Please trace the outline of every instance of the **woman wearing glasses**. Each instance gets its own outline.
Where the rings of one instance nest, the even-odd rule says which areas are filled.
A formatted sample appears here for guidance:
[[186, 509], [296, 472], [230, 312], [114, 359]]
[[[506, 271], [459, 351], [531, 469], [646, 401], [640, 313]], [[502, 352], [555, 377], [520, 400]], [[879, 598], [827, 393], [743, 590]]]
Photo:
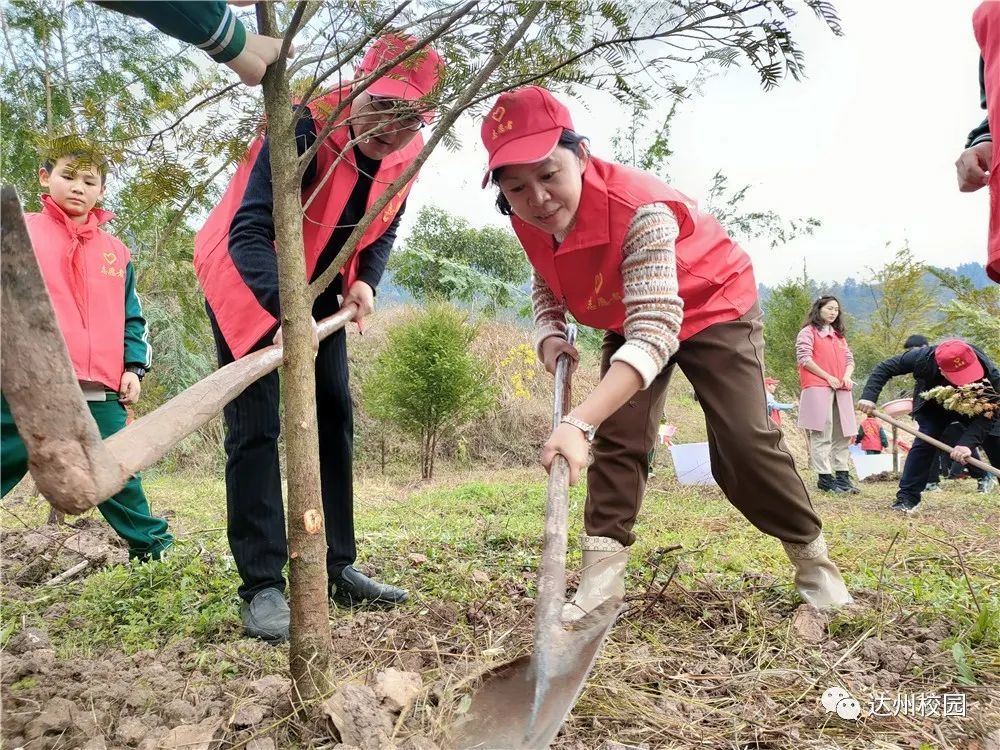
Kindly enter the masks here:
[[[421, 101], [435, 88], [444, 67], [440, 55], [425, 47], [374, 81], [347, 106], [306, 170], [302, 180], [304, 250], [310, 282], [325, 272], [369, 206], [410, 166], [424, 144], [417, 132], [433, 115]], [[270, 344], [279, 331], [280, 309], [268, 141], [265, 135], [253, 143], [222, 199], [196, 237], [194, 263], [205, 295], [221, 366]], [[277, 447], [279, 428], [277, 372], [258, 380], [225, 408], [227, 470], [228, 538], [241, 578], [242, 618], [246, 634], [276, 643], [288, 639], [289, 611], [283, 596], [287, 550]], [[327, 564], [333, 600], [344, 605], [367, 602], [390, 607], [405, 600], [404, 590], [374, 581], [352, 567], [356, 554], [353, 520], [352, 483], [353, 416], [349, 390], [345, 332], [341, 330], [320, 344], [316, 361], [317, 403], [322, 489], [328, 550]], [[385, 268], [412, 181], [388, 205], [367, 231], [338, 277], [314, 302], [313, 318], [325, 318], [339, 310], [338, 295], [357, 306], [356, 322], [372, 311], [374, 292]], [[350, 84], [311, 103], [297, 126], [297, 144], [300, 155], [313, 144], [340, 100], [351, 92]], [[411, 49], [414, 40], [386, 34], [371, 45], [358, 70], [360, 79]]]
[[611, 595], [623, 595], [626, 560], [647, 479], [648, 462], [673, 365], [679, 365], [692, 384], [705, 411], [713, 475], [730, 501], [759, 529], [781, 540], [796, 570], [795, 584], [803, 599], [817, 607], [838, 606], [852, 601], [836, 565], [829, 559], [819, 520], [778, 428], [769, 420], [762, 366], [762, 325], [751, 261], [714, 218], [699, 211], [691, 200], [651, 175], [591, 156], [586, 142], [575, 130], [568, 109], [543, 88], [528, 87], [501, 95], [483, 122], [481, 136], [490, 156], [487, 177], [499, 188], [497, 206], [509, 219], [534, 269], [532, 294], [537, 352], [551, 373], [559, 354], [579, 355], [565, 339], [566, 311], [584, 324], [604, 330], [600, 384], [568, 414], [543, 447], [542, 460], [547, 469], [556, 453], [568, 459], [573, 483], [587, 462], [592, 440], [594, 460], [588, 471], [581, 583], [563, 616], [576, 619]]

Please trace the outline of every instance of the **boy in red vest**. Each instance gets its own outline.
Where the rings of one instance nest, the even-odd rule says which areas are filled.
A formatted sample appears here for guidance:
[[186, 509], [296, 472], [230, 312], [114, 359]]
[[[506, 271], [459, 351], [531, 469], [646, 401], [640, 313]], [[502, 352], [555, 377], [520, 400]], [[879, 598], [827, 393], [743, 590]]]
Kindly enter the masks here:
[[[88, 154], [70, 154], [46, 161], [39, 172], [40, 184], [49, 191], [41, 196], [42, 212], [25, 214], [25, 224], [79, 383], [102, 438], [120, 431], [126, 425], [126, 407], [139, 400], [142, 378], [152, 362], [148, 331], [135, 288], [135, 275], [128, 248], [103, 227], [115, 214], [95, 207], [104, 193], [106, 174], [99, 160]], [[100, 504], [97, 508], [128, 545], [131, 558], [156, 559], [174, 542], [165, 520], [152, 515], [137, 474], [114, 496]], [[27, 452], [6, 401], [2, 399], [2, 429], [2, 495], [10, 491], [27, 472]]]
[[[371, 83], [344, 111], [305, 172], [302, 183], [304, 245], [308, 278], [313, 281], [328, 268], [367, 209], [408, 168], [424, 145], [419, 132], [432, 117], [422, 100], [434, 90], [444, 67], [440, 55], [426, 47]], [[194, 265], [205, 296], [221, 366], [272, 343], [279, 332], [280, 306], [268, 140], [266, 135], [255, 140], [223, 197], [195, 238]], [[279, 433], [279, 375], [273, 372], [254, 383], [225, 408], [227, 467], [228, 538], [241, 578], [242, 617], [245, 633], [273, 643], [288, 638], [289, 609], [283, 595], [287, 544], [277, 446]], [[333, 601], [346, 606], [364, 602], [393, 607], [407, 599], [404, 590], [372, 580], [353, 567], [357, 555], [353, 521], [352, 452], [353, 420], [344, 329], [320, 343], [316, 361], [316, 391], [322, 493], [328, 550], [327, 565]], [[314, 301], [313, 319], [331, 316], [344, 304], [357, 304], [356, 322], [373, 311], [374, 291], [385, 268], [412, 181], [388, 205], [371, 225], [337, 279]], [[340, 100], [352, 92], [350, 83], [312, 103], [297, 124], [297, 144], [300, 155], [312, 145]], [[410, 49], [414, 40], [389, 34], [375, 41], [362, 60], [358, 73], [365, 76]]]
[[873, 416], [869, 416], [861, 421], [857, 434], [854, 441], [864, 450], [867, 455], [874, 455], [881, 454], [884, 449], [888, 447], [888, 437], [879, 419]]

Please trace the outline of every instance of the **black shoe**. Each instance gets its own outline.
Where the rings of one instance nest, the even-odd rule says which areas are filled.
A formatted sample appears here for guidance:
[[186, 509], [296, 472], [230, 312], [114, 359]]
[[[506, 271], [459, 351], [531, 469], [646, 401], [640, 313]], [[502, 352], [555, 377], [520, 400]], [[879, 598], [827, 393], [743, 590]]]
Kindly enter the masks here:
[[832, 474], [819, 474], [818, 477], [817, 488], [821, 491], [836, 494], [844, 494], [845, 490], [840, 489]]
[[986, 494], [990, 493], [998, 484], [996, 477], [991, 474], [987, 475], [982, 477], [977, 482], [977, 490], [979, 493]]
[[257, 593], [250, 603], [243, 602], [241, 606], [241, 616], [245, 634], [251, 637], [260, 639], [272, 644], [278, 644], [287, 641], [289, 636], [290, 610], [281, 591], [274, 588], [267, 588]]
[[849, 472], [847, 471], [837, 471], [836, 474], [835, 485], [843, 492], [851, 494], [860, 494], [861, 490], [851, 482]]
[[408, 597], [407, 592], [400, 588], [378, 582], [366, 576], [351, 566], [346, 566], [337, 577], [331, 581], [331, 597], [335, 603], [345, 606], [358, 606], [365, 602], [373, 606], [384, 608], [392, 608], [406, 601]]
[[905, 513], [912, 513], [916, 510], [918, 503], [913, 503], [907, 500], [897, 499], [891, 507], [891, 509]]

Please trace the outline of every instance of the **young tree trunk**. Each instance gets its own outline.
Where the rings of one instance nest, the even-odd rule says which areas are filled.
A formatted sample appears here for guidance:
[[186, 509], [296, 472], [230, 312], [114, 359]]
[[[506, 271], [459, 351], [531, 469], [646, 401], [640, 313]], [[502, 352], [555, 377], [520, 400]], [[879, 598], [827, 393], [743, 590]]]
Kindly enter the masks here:
[[432, 479], [433, 475], [437, 438], [437, 428], [433, 428], [431, 431], [430, 445], [428, 453], [429, 453], [429, 462], [428, 479]]
[[428, 479], [428, 447], [429, 435], [426, 429], [422, 428], [421, 431], [420, 451], [421, 469], [421, 479]]
[[[285, 439], [291, 611], [290, 644], [290, 666], [294, 699], [301, 705], [328, 692], [332, 683], [330, 669], [332, 650], [329, 623], [329, 600], [323, 511], [321, 497], [317, 417], [315, 399], [315, 356], [312, 347], [311, 298], [307, 282], [302, 231], [302, 208], [297, 177], [298, 156], [295, 145], [290, 92], [284, 58], [270, 66], [262, 82], [270, 143], [270, 159], [274, 200], [273, 211], [278, 262], [284, 361], [281, 383], [285, 409], [282, 428]], [[275, 34], [274, 7], [266, 3], [257, 3], [262, 34]]]

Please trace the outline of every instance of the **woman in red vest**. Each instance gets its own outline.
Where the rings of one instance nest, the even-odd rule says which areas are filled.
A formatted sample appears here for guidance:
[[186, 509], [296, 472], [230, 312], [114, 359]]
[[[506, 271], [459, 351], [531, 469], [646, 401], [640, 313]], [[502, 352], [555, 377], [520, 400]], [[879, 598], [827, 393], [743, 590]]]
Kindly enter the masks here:
[[572, 604], [567, 605], [566, 619], [580, 617], [610, 595], [623, 595], [627, 556], [649, 469], [648, 462], [673, 365], [679, 365], [692, 384], [706, 415], [713, 475], [732, 503], [759, 529], [781, 540], [796, 569], [796, 586], [805, 601], [820, 607], [843, 605], [851, 600], [836, 565], [829, 559], [819, 520], [778, 428], [769, 420], [762, 366], [762, 324], [750, 259], [711, 216], [699, 211], [693, 201], [649, 174], [594, 157], [575, 130], [568, 109], [543, 88], [529, 86], [500, 96], [482, 124], [481, 135], [490, 157], [484, 187], [490, 179], [499, 187], [498, 208], [509, 218], [534, 270], [532, 295], [537, 353], [551, 373], [562, 352], [578, 362], [578, 353], [565, 339], [567, 311], [583, 324], [604, 330], [601, 383], [556, 428], [543, 448], [542, 461], [547, 469], [556, 453], [566, 457], [575, 483], [592, 447], [595, 460], [589, 469], [581, 582]]
[[854, 358], [846, 340], [840, 303], [836, 298], [828, 295], [819, 297], [812, 305], [804, 325], [796, 339], [796, 351], [801, 389], [798, 425], [807, 430], [812, 468], [818, 473], [818, 489], [825, 492], [858, 494], [860, 490], [851, 483], [849, 472], [849, 443], [857, 428], [852, 397]]
[[[308, 165], [302, 181], [304, 253], [308, 278], [312, 282], [328, 268], [367, 210], [412, 163], [424, 144], [418, 132], [433, 117], [422, 100], [434, 90], [444, 65], [435, 51], [425, 47], [375, 80], [342, 111], [322, 147]], [[241, 579], [242, 617], [245, 633], [272, 642], [287, 640], [290, 615], [283, 594], [287, 546], [277, 445], [280, 430], [278, 373], [272, 373], [255, 382], [226, 407], [226, 473], [228, 538]], [[195, 238], [194, 267], [204, 292], [221, 366], [272, 343], [279, 331], [280, 309], [268, 140], [264, 135], [253, 143], [221, 200]], [[342, 605], [365, 602], [392, 607], [406, 599], [406, 591], [371, 579], [353, 567], [356, 551], [353, 521], [352, 476], [353, 420], [344, 329], [319, 344], [316, 362], [316, 394], [321, 476], [331, 597]], [[313, 319], [325, 318], [340, 309], [340, 302], [357, 305], [356, 322], [373, 310], [374, 291], [385, 268], [411, 183], [395, 196], [364, 234], [356, 250], [333, 283], [313, 303]], [[296, 127], [296, 142], [300, 156], [316, 141], [337, 105], [353, 89], [350, 84], [311, 103]], [[357, 73], [365, 77], [410, 49], [414, 40], [389, 34], [375, 41], [364, 57]]]

